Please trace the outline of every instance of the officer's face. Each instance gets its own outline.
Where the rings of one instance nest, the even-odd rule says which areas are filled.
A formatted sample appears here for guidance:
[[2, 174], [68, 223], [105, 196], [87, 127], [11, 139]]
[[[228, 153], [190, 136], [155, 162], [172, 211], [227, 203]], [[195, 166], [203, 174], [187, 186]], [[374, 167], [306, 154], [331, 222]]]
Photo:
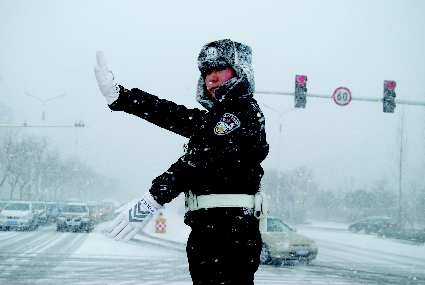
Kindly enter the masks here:
[[228, 67], [225, 68], [213, 70], [206, 75], [205, 80], [206, 88], [209, 94], [213, 97], [215, 97], [215, 90], [222, 85], [227, 81], [235, 76], [235, 72], [232, 68]]

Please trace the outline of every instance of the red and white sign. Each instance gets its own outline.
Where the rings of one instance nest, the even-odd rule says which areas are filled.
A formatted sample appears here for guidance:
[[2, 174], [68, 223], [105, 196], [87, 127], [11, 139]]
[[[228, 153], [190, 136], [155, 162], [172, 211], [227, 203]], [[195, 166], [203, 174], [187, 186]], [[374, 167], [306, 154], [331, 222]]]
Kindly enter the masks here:
[[337, 87], [333, 93], [332, 97], [335, 103], [340, 106], [344, 106], [348, 105], [351, 101], [352, 99], [351, 92], [348, 88], [344, 87]]

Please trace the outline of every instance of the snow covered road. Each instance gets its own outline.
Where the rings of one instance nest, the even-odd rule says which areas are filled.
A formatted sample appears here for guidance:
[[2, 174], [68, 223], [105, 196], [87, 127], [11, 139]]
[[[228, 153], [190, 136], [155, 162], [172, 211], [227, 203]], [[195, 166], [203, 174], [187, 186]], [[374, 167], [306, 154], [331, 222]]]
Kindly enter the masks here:
[[[106, 237], [101, 232], [101, 227], [97, 227], [93, 233], [64, 233], [56, 232], [54, 226], [40, 227], [36, 232], [0, 232], [0, 284], [153, 284], [191, 285], [183, 242], [184, 234], [165, 235], [163, 240], [158, 240], [154, 233], [150, 236], [142, 235], [130, 242], [117, 242]], [[386, 240], [371, 236], [350, 233], [343, 229], [321, 227], [314, 224], [297, 228], [299, 232], [311, 237], [317, 241], [319, 248], [318, 258], [310, 265], [280, 266], [261, 266], [256, 275], [255, 285], [275, 284], [425, 284], [425, 245], [404, 244], [397, 241]]]
[[59, 233], [51, 226], [42, 228], [34, 232], [0, 232], [0, 284], [148, 284], [143, 281], [157, 281], [151, 284], [163, 284], [160, 280], [183, 281], [187, 282], [190, 278], [187, 269], [185, 253], [183, 249], [178, 250], [149, 243], [144, 244], [134, 241], [127, 243], [113, 241], [99, 232], [87, 233]]

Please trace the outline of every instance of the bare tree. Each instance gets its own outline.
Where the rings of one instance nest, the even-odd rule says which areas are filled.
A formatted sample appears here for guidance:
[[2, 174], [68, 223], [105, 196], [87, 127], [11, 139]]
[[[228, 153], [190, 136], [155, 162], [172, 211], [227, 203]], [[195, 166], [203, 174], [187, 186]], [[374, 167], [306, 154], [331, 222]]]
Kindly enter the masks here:
[[90, 167], [76, 157], [64, 160], [59, 153], [50, 149], [46, 139], [38, 137], [32, 136], [9, 135], [4, 137], [0, 142], [0, 188], [5, 195], [8, 191], [7, 195], [9, 199], [46, 200], [51, 200], [56, 201], [60, 200], [73, 199], [84, 200], [94, 197], [99, 198], [99, 192], [102, 196], [107, 188], [109, 194], [114, 193], [118, 187], [118, 182], [104, 177], [97, 173]]
[[7, 134], [0, 143], [0, 188], [3, 186], [7, 179], [10, 174], [10, 172], [12, 164], [14, 158], [13, 149], [13, 144], [14, 142], [11, 134]]

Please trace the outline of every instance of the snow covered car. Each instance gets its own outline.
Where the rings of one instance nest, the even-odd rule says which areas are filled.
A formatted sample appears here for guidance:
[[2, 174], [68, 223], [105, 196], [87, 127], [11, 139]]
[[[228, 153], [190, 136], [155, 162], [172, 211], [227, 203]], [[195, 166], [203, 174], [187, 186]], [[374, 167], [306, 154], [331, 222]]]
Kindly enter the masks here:
[[61, 213], [58, 217], [56, 221], [56, 230], [58, 231], [89, 232], [93, 230], [94, 226], [94, 222], [90, 217], [88, 205], [84, 203], [69, 203], [61, 206]]
[[261, 264], [283, 264], [297, 262], [309, 263], [314, 259], [315, 259], [318, 253], [318, 249], [316, 243], [311, 239], [302, 235], [297, 233], [296, 230], [283, 222], [278, 218], [272, 217], [268, 217], [260, 220], [260, 227], [263, 243], [260, 258]]
[[355, 233], [364, 231], [367, 234], [372, 234], [374, 233], [379, 234], [384, 231], [388, 229], [397, 228], [397, 224], [395, 220], [391, 219], [390, 217], [382, 216], [372, 216], [357, 221], [349, 225], [348, 230]]
[[18, 230], [35, 230], [38, 226], [37, 216], [34, 212], [32, 203], [27, 201], [9, 201], [0, 212], [0, 230], [9, 230], [13, 229]]
[[32, 202], [33, 206], [33, 210], [34, 212], [37, 216], [39, 225], [43, 225], [47, 223], [47, 206], [45, 202], [38, 201], [34, 201]]

